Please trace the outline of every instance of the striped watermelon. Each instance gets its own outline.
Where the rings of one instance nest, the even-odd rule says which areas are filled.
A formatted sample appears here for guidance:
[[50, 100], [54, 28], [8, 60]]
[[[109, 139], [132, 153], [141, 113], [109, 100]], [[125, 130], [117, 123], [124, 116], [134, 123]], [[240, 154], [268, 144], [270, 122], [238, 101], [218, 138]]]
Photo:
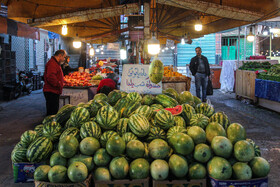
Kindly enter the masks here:
[[97, 105], [96, 107], [94, 104], [90, 104], [88, 103], [86, 104], [82, 107], [88, 110], [90, 114], [90, 118], [95, 117], [98, 111]]
[[158, 59], [154, 59], [150, 65], [149, 68], [149, 78], [151, 82], [157, 84], [161, 81], [163, 77], [164, 69], [163, 63], [159, 60]]
[[160, 94], [156, 96], [155, 101], [159, 104], [160, 104], [165, 108], [171, 108], [176, 106], [180, 104], [173, 98], [167, 95], [164, 94]]
[[150, 131], [148, 136], [147, 141], [149, 141], [149, 142], [155, 139], [161, 139], [165, 140], [166, 138], [166, 134], [164, 130], [159, 127], [154, 127], [150, 128]]
[[150, 123], [150, 127], [154, 127], [158, 125], [156, 125], [156, 120], [155, 122], [154, 118], [151, 118]]
[[190, 121], [190, 125], [193, 126], [198, 126], [202, 128], [203, 129], [205, 129], [208, 124], [209, 118], [204, 115], [199, 113], [200, 114], [194, 114], [191, 119]]
[[37, 138], [37, 134], [36, 132], [32, 130], [27, 130], [29, 131], [25, 131], [21, 136], [21, 142], [22, 146], [26, 148]]
[[162, 109], [156, 113], [155, 117], [155, 121], [158, 126], [163, 129], [166, 130], [173, 126], [174, 126], [175, 123], [174, 118], [174, 117], [171, 112], [170, 112], [166, 110]]
[[90, 117], [90, 115], [89, 111], [85, 108], [81, 107], [77, 107], [71, 114], [70, 118], [73, 123], [74, 123], [76, 127], [79, 127], [84, 123], [88, 121], [89, 121]]
[[65, 125], [65, 129], [73, 127], [80, 128], [80, 125], [79, 124], [75, 124], [70, 118], [66, 123]]
[[160, 104], [153, 104], [150, 106], [152, 109], [153, 110], [164, 109], [164, 107]]
[[153, 110], [147, 105], [143, 105], [139, 107], [135, 112], [135, 114], [140, 114], [144, 116], [149, 120], [152, 118], [153, 114]]
[[79, 102], [81, 103], [78, 103], [77, 107], [84, 107], [85, 103], [83, 102]]
[[134, 114], [130, 117], [129, 118], [129, 123], [128, 121], [129, 128], [135, 135], [139, 137], [143, 137], [147, 135], [148, 135], [150, 129], [150, 125], [148, 119], [144, 116], [140, 114]]
[[95, 102], [95, 100], [99, 100], [108, 101], [108, 98], [106, 94], [102, 93], [99, 93], [95, 95], [93, 99]]
[[23, 144], [20, 142], [18, 142], [15, 146], [14, 148], [22, 148], [23, 147], [24, 148]]
[[187, 125], [191, 124], [190, 123], [190, 119], [192, 118], [192, 115], [196, 113], [195, 110], [191, 105], [187, 104], [184, 104], [182, 105], [183, 109], [183, 113], [182, 111], [181, 115], [184, 119]]
[[70, 116], [72, 112], [72, 111], [77, 107], [70, 104], [66, 104], [68, 105], [64, 105], [63, 108], [62, 106], [55, 116], [55, 118], [54, 118], [56, 122], [57, 122], [61, 125], [64, 125], [70, 117]]
[[149, 159], [150, 158], [149, 153], [148, 145], [150, 145], [148, 143], [144, 142], [143, 143], [145, 148], [145, 152], [143, 157], [146, 159]]
[[34, 130], [37, 134], [37, 137], [41, 137], [43, 134], [43, 124], [42, 124], [35, 126]]
[[65, 130], [64, 131], [61, 135], [59, 139], [62, 139], [67, 136], [70, 135], [74, 136], [77, 140], [80, 140], [80, 131], [79, 129], [75, 127], [70, 127], [72, 128], [69, 128]]
[[13, 163], [17, 163], [26, 162], [27, 160], [26, 156], [27, 148], [21, 147], [19, 148], [14, 148], [11, 154], [11, 159]]
[[246, 139], [246, 141], [248, 141], [254, 148], [255, 152], [255, 156], [257, 157], [261, 157], [260, 147], [257, 145], [256, 145], [254, 141], [250, 139]]
[[128, 94], [127, 97], [130, 101], [131, 102], [141, 102], [142, 100], [142, 99], [141, 95], [137, 92], [132, 92]]
[[123, 117], [127, 118], [131, 116], [135, 111], [136, 110], [141, 106], [141, 103], [139, 102], [129, 101], [129, 102], [124, 110], [122, 114], [122, 118]]
[[121, 92], [119, 91], [113, 90], [115, 91], [111, 91], [108, 95], [108, 103], [112, 106], [114, 106], [118, 101], [118, 100], [122, 98]]
[[194, 102], [194, 107], [201, 103], [202, 103], [201, 99], [195, 96], [193, 96]]
[[137, 136], [130, 132], [127, 132], [123, 134], [122, 139], [124, 140], [126, 144], [132, 140], [137, 140], [138, 139]]
[[128, 124], [129, 120], [128, 118], [121, 118], [119, 121], [118, 125], [117, 126], [117, 132], [121, 137], [124, 133], [129, 132], [129, 128]]
[[167, 135], [167, 139], [169, 140], [174, 134], [179, 133], [183, 133], [187, 134], [187, 129], [183, 127], [179, 126], [175, 126], [173, 127], [172, 127], [168, 130]]
[[145, 95], [142, 99], [141, 104], [144, 105], [148, 105], [149, 106], [153, 104], [154, 102], [154, 98], [155, 100], [154, 96], [150, 95]]
[[196, 113], [205, 115], [206, 116], [209, 118], [210, 117], [214, 114], [214, 108], [210, 105], [209, 105], [206, 103], [201, 103], [199, 104], [195, 107]]
[[90, 121], [85, 123], [81, 126], [80, 131], [80, 137], [83, 139], [87, 137], [93, 137], [99, 140], [99, 139], [101, 135], [101, 129], [98, 124], [92, 121]]
[[106, 131], [101, 135], [100, 139], [100, 143], [103, 148], [106, 148], [106, 144], [109, 139], [113, 136], [119, 135], [114, 131]]
[[58, 140], [62, 132], [62, 128], [61, 128], [60, 124], [54, 121], [51, 123], [45, 124], [43, 127], [43, 136], [49, 138], [50, 140], [54, 142], [54, 141]]
[[163, 89], [162, 93], [167, 95], [177, 100], [178, 102], [179, 96], [179, 95], [177, 91], [175, 89], [171, 88], [168, 88], [164, 90]]
[[129, 103], [129, 100], [126, 98], [121, 98], [116, 104], [114, 107], [117, 111], [118, 112], [120, 117], [121, 117], [125, 109]]
[[194, 103], [193, 95], [188, 91], [184, 91], [180, 93], [179, 98], [179, 103], [182, 104], [188, 104], [193, 105]]
[[51, 153], [53, 149], [53, 145], [51, 140], [45, 137], [39, 137], [31, 144], [30, 145], [27, 150], [26, 155], [28, 161], [38, 163], [46, 159]]
[[180, 116], [174, 116], [175, 126], [180, 126], [186, 128], [186, 124], [184, 118]]
[[224, 112], [217, 112], [211, 116], [209, 120], [209, 122], [216, 122], [223, 126], [223, 127], [226, 131], [227, 128], [230, 124], [230, 122], [227, 116]]
[[53, 121], [55, 121], [55, 115], [50, 115], [46, 117], [45, 117], [43, 121], [42, 122], [43, 125], [47, 123], [49, 123]]
[[99, 124], [101, 128], [106, 129], [106, 130], [113, 129], [117, 126], [119, 120], [119, 116], [118, 112], [111, 106], [109, 105], [107, 106], [103, 106], [98, 112], [96, 118], [97, 123]]
[[121, 95], [123, 99], [124, 98], [127, 97], [128, 93], [123, 91], [121, 91]]

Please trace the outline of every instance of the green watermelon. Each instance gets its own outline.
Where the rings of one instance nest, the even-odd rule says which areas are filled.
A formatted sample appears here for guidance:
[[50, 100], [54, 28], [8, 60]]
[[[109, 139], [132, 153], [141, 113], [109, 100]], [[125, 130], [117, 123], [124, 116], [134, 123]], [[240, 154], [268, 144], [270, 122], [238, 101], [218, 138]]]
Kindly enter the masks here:
[[125, 151], [126, 145], [123, 139], [118, 135], [114, 136], [113, 136], [107, 141], [106, 145], [106, 149], [107, 151], [111, 156], [116, 157], [122, 155]]
[[70, 104], [67, 104], [65, 105], [59, 109], [59, 110], [55, 116], [54, 120], [61, 125], [64, 125], [70, 117], [70, 116], [72, 112], [76, 107]]
[[190, 120], [190, 125], [193, 126], [198, 126], [202, 128], [203, 129], [205, 129], [208, 124], [208, 120], [210, 119], [202, 114], [193, 114]]
[[27, 130], [29, 131], [26, 131], [22, 134], [20, 140], [21, 138], [21, 143], [23, 147], [27, 148], [37, 137], [37, 135], [36, 131], [31, 130]]
[[94, 163], [98, 166], [107, 166], [111, 160], [111, 157], [106, 150], [107, 149], [101, 148], [97, 150], [94, 155], [93, 160], [94, 158]]
[[207, 117], [209, 118], [210, 117], [214, 114], [214, 108], [210, 105], [206, 103], [201, 103], [197, 105], [196, 105], [195, 109], [197, 114], [202, 114]]
[[19, 148], [25, 148], [23, 144], [20, 142], [19, 142], [15, 145], [14, 149]]
[[82, 182], [87, 178], [88, 174], [88, 170], [85, 164], [81, 162], [76, 162], [72, 163], [68, 168], [68, 172], [67, 170], [68, 177], [71, 181], [75, 183]]
[[155, 118], [154, 118], [157, 125], [161, 128], [165, 130], [169, 129], [170, 127], [174, 126], [175, 120], [174, 122], [174, 117], [171, 112], [170, 112], [166, 110], [162, 109], [156, 113]]
[[67, 136], [70, 135], [74, 136], [79, 142], [80, 138], [80, 130], [78, 128], [74, 127], [69, 127], [71, 128], [66, 128], [68, 129], [64, 130], [62, 134], [61, 134], [59, 139], [62, 139]]
[[194, 99], [192, 94], [188, 91], [184, 91], [180, 93], [179, 98], [179, 103], [182, 104], [186, 104], [193, 105], [194, 103]]
[[234, 155], [237, 160], [243, 162], [248, 162], [252, 160], [255, 156], [255, 153], [253, 145], [248, 142], [249, 141], [243, 140], [241, 140], [237, 142], [234, 145]]
[[151, 82], [157, 84], [161, 81], [163, 77], [164, 69], [163, 63], [159, 60], [158, 59], [154, 59], [150, 65], [149, 68], [149, 78]]
[[133, 114], [129, 119], [128, 125], [130, 130], [137, 136], [139, 137], [143, 137], [147, 135], [148, 134], [150, 130], [150, 126], [149, 122], [146, 117], [142, 116], [144, 115], [137, 114]]
[[200, 127], [198, 126], [193, 126], [189, 128], [187, 132], [187, 133], [193, 140], [195, 144], [206, 143], [206, 135], [205, 131]]
[[149, 169], [150, 171], [149, 163], [148, 161], [142, 158], [139, 158], [131, 162], [129, 169], [129, 174], [131, 179], [147, 179], [145, 178], [149, 177]]
[[100, 142], [102, 147], [105, 148], [106, 146], [107, 141], [113, 136], [119, 135], [115, 132], [113, 131], [106, 131], [101, 135], [100, 140]]
[[78, 107], [84, 107], [85, 105], [85, 103], [84, 102], [80, 102], [77, 106]]
[[154, 160], [151, 164], [150, 167], [150, 171], [151, 175], [154, 180], [163, 180], [167, 179], [167, 178], [169, 174], [169, 167], [168, 163], [164, 160], [156, 159], [158, 160]]
[[127, 161], [124, 157], [117, 157], [115, 158], [110, 162], [109, 169], [112, 176], [116, 179], [124, 179], [127, 175], [129, 171], [129, 165]]
[[34, 173], [34, 180], [37, 181], [43, 181], [48, 182], [48, 173], [51, 168], [49, 165], [39, 165], [41, 166], [37, 167]]
[[154, 105], [154, 98], [155, 100], [154, 96], [150, 95], [145, 95], [142, 99], [141, 103], [142, 105], [146, 105], [151, 106], [153, 103]]
[[82, 139], [86, 138], [87, 137], [93, 137], [97, 139], [99, 139], [101, 135], [101, 129], [98, 124], [92, 121], [90, 121], [85, 123], [81, 126], [80, 131], [80, 135]]
[[40, 137], [38, 138], [30, 144], [28, 148], [26, 153], [26, 157], [28, 161], [33, 162], [39, 163], [47, 158], [51, 153], [53, 148], [53, 144], [52, 144], [51, 140], [45, 137]]
[[152, 108], [147, 105], [143, 105], [141, 106], [137, 109], [135, 110], [134, 114], [140, 114], [144, 116], [149, 120], [153, 117], [153, 113], [154, 115]]
[[201, 103], [202, 103], [201, 99], [195, 96], [193, 96], [194, 102], [194, 107]]
[[229, 162], [225, 159], [224, 158], [215, 156], [208, 162], [207, 167], [208, 172], [210, 177], [215, 178], [213, 179], [223, 180], [227, 180], [231, 178], [232, 172], [232, 168]]
[[34, 130], [37, 134], [37, 137], [41, 137], [43, 134], [43, 124], [42, 124], [35, 126]]
[[98, 140], [96, 138], [92, 137], [87, 137], [83, 139], [80, 143], [80, 152], [85, 155], [89, 155], [88, 156], [92, 155], [100, 148], [100, 144]]
[[102, 93], [99, 93], [95, 95], [93, 99], [94, 101], [97, 100], [102, 100], [107, 102], [108, 100], [108, 98], [106, 94]]
[[142, 101], [142, 99], [141, 95], [137, 92], [130, 92], [132, 93], [128, 93], [127, 98], [130, 102], [137, 102], [137, 103]]
[[74, 127], [79, 129], [80, 128], [80, 124], [76, 124], [70, 119], [66, 122], [65, 126], [65, 130], [66, 129]]
[[164, 107], [160, 104], [153, 104], [150, 106], [153, 111], [160, 109], [164, 109]]
[[111, 177], [110, 173], [108, 169], [104, 167], [101, 167], [97, 168], [94, 172], [94, 180], [99, 181], [111, 181]]
[[260, 157], [254, 157], [250, 162], [250, 167], [252, 168], [252, 172], [254, 176], [259, 178], [260, 177], [265, 177], [269, 174], [270, 170], [270, 165], [264, 158]]
[[211, 143], [213, 138], [216, 136], [226, 136], [226, 132], [224, 128], [218, 123], [216, 122], [213, 122], [209, 123], [205, 130], [206, 134], [206, 138], [209, 143]]
[[250, 180], [252, 177], [252, 170], [248, 164], [240, 162], [235, 163], [232, 167], [233, 171], [233, 178], [234, 178], [238, 180]]
[[168, 88], [162, 91], [163, 94], [167, 94], [172, 95], [172, 97], [178, 101], [179, 97], [179, 95], [177, 91], [172, 88]]
[[240, 124], [237, 123], [233, 123], [229, 125], [227, 129], [227, 135], [228, 139], [233, 143], [231, 144], [235, 144], [237, 141], [241, 140], [245, 140], [246, 138], [246, 132], [244, 127]]
[[124, 133], [129, 132], [129, 125], [128, 127], [129, 119], [127, 118], [121, 118], [119, 121], [119, 122], [117, 126], [117, 132], [121, 137]]
[[170, 138], [175, 134], [181, 132], [179, 133], [183, 133], [187, 134], [187, 129], [183, 127], [179, 126], [175, 126], [173, 127], [172, 127], [168, 130], [167, 135], [167, 140], [169, 141]]
[[125, 133], [123, 134], [122, 138], [125, 142], [126, 144], [132, 140], [137, 140], [137, 136], [136, 136], [132, 133], [130, 132]]
[[117, 126], [119, 119], [119, 115], [118, 113], [113, 107], [109, 106], [103, 106], [98, 112], [96, 118], [97, 122], [100, 126], [102, 128], [106, 130], [113, 129]]
[[225, 158], [229, 158], [230, 157], [232, 153], [233, 147], [232, 142], [231, 144], [230, 140], [223, 136], [216, 136], [212, 139], [211, 146], [212, 150], [214, 151], [215, 155]]
[[59, 152], [56, 152], [52, 154], [50, 158], [50, 166], [52, 167], [56, 165], [68, 166], [67, 165], [67, 159], [63, 157], [62, 156]]
[[133, 114], [134, 114], [135, 110], [137, 110], [141, 105], [141, 103], [139, 102], [134, 102], [130, 101], [127, 105], [125, 109], [123, 110], [122, 117], [128, 118], [129, 117]]
[[203, 163], [207, 163], [212, 156], [211, 148], [208, 145], [204, 144], [199, 144], [195, 146], [194, 155], [194, 159], [199, 162]]
[[149, 144], [145, 142], [142, 144], [144, 144], [145, 152], [143, 158], [147, 159], [151, 158], [149, 156], [149, 151], [148, 146]]
[[223, 126], [223, 127], [226, 131], [227, 129], [230, 124], [230, 122], [227, 116], [224, 112], [218, 112], [214, 114], [209, 118], [209, 122], [216, 122]]
[[149, 132], [147, 140], [150, 142], [151, 141], [155, 139], [161, 139], [165, 140], [166, 138], [166, 134], [164, 130], [159, 127], [152, 127], [151, 129], [150, 127], [150, 132]]
[[127, 97], [128, 93], [123, 91], [121, 91], [121, 95], [123, 99], [124, 98]]
[[27, 160], [26, 156], [27, 150], [27, 148], [21, 147], [17, 148], [15, 147], [12, 152], [11, 155], [11, 159], [13, 163], [19, 163], [26, 162]]
[[182, 133], [179, 132], [179, 133], [174, 134], [169, 140], [170, 145], [174, 151], [174, 152], [178, 154], [185, 155], [189, 154], [193, 151], [194, 147], [194, 143], [191, 137], [186, 134]]
[[119, 117], [120, 117], [122, 116], [125, 109], [126, 109], [129, 104], [129, 100], [127, 98], [123, 98], [121, 99], [116, 103], [114, 107], [117, 112], [119, 113]]
[[91, 172], [94, 168], [94, 164], [93, 157], [85, 155], [79, 154], [81, 155], [76, 155], [68, 160], [68, 166], [72, 165], [75, 162], [81, 162], [86, 165], [88, 172]]
[[66, 136], [62, 139], [59, 140], [59, 144], [58, 147], [59, 152], [62, 156], [66, 158], [70, 158], [74, 156], [78, 150], [79, 146], [79, 142], [78, 141], [75, 137], [70, 135], [71, 136]]
[[189, 167], [189, 175], [188, 175], [190, 179], [205, 179], [206, 177], [206, 168], [204, 167], [205, 166], [199, 163], [192, 163]]
[[111, 91], [108, 95], [108, 103], [112, 106], [114, 106], [118, 101], [118, 100], [122, 98], [121, 92], [117, 91], [113, 90], [115, 91]]
[[95, 116], [94, 117], [98, 114], [97, 113], [101, 107], [106, 106], [110, 105], [109, 104], [107, 101], [103, 100], [96, 100], [92, 103], [91, 104], [91, 109], [90, 113], [91, 117]]
[[76, 127], [80, 128], [82, 124], [88, 121], [89, 121], [90, 117], [90, 115], [89, 111], [85, 108], [81, 107], [77, 107], [77, 108], [73, 110], [70, 116], [71, 121], [74, 123]]
[[50, 115], [46, 117], [45, 117], [43, 121], [42, 122], [43, 125], [49, 123], [53, 121], [55, 121], [55, 115]]
[[59, 123], [58, 123], [54, 121], [53, 122], [45, 124], [43, 127], [43, 136], [49, 138], [52, 142], [53, 140], [53, 142], [58, 140], [62, 132], [62, 128]]
[[67, 168], [65, 166], [57, 165], [55, 166], [54, 166], [49, 170], [48, 174], [48, 178], [51, 183], [62, 183], [66, 182], [67, 178]]
[[170, 108], [175, 107], [180, 104], [173, 98], [164, 94], [160, 94], [155, 97], [155, 101], [159, 104], [160, 104], [165, 108]]
[[178, 126], [180, 126], [186, 128], [186, 123], [183, 117], [179, 116], [174, 116], [175, 125]]
[[246, 139], [246, 141], [247, 141], [253, 146], [255, 151], [255, 155], [256, 157], [260, 157], [261, 156], [260, 147], [257, 145], [256, 145], [254, 141], [250, 139]]
[[188, 163], [186, 159], [187, 158], [183, 158], [185, 157], [179, 155], [173, 154], [169, 159], [169, 164], [170, 170], [173, 175], [178, 178], [182, 178], [186, 176], [188, 172]]
[[142, 158], [144, 156], [145, 150], [144, 144], [138, 140], [131, 140], [131, 141], [127, 143], [126, 150], [126, 155], [131, 158], [134, 159], [138, 158]]
[[161, 139], [156, 139], [149, 143], [148, 149], [149, 153], [149, 154], [152, 158], [157, 159], [164, 159], [169, 155], [170, 149], [170, 148], [166, 141], [165, 141]]
[[183, 109], [183, 113], [182, 111], [181, 115], [184, 119], [187, 125], [191, 124], [190, 123], [190, 121], [192, 117], [195, 113], [195, 109], [190, 105], [188, 104], [184, 104], [182, 105]]

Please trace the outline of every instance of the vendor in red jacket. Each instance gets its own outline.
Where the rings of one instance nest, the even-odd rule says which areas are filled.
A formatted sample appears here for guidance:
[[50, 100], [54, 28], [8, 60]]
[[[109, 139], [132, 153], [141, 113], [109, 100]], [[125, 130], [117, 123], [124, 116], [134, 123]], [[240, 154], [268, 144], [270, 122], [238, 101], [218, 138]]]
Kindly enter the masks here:
[[58, 50], [47, 63], [45, 67], [44, 78], [44, 85], [43, 90], [46, 101], [47, 115], [53, 115], [57, 113], [59, 108], [59, 97], [62, 93], [64, 79], [63, 77], [63, 73], [61, 68], [61, 64], [65, 61], [65, 58], [67, 54], [65, 50]]
[[107, 95], [112, 91], [115, 89], [116, 89], [116, 82], [114, 81], [115, 77], [115, 74], [108, 74], [107, 78], [100, 81], [100, 82], [97, 89], [97, 93], [103, 93]]

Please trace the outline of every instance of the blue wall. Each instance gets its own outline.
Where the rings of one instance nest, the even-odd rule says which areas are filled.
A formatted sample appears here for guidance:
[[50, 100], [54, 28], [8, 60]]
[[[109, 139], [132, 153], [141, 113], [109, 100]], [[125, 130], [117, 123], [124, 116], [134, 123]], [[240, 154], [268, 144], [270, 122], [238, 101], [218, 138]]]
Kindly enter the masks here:
[[185, 45], [179, 44], [177, 46], [178, 55], [177, 58], [178, 66], [185, 66], [190, 63], [191, 58], [195, 56], [195, 48], [199, 46], [202, 48], [202, 55], [206, 56], [207, 57], [210, 64], [215, 64], [216, 44], [215, 34], [210, 34], [208, 35], [204, 35], [206, 36], [197, 39], [193, 39], [193, 41], [191, 45], [189, 44], [183, 44]]

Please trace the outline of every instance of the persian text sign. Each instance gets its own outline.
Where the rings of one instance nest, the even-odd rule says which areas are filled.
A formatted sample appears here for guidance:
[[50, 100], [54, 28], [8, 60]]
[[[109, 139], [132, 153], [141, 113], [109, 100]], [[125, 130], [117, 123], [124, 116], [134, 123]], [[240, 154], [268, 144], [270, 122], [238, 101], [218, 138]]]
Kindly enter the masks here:
[[148, 73], [149, 69], [149, 65], [143, 65], [129, 64], [125, 64], [123, 67], [120, 90], [127, 92], [137, 92], [143, 94], [161, 94], [162, 92], [162, 83], [155, 84], [150, 81]]

